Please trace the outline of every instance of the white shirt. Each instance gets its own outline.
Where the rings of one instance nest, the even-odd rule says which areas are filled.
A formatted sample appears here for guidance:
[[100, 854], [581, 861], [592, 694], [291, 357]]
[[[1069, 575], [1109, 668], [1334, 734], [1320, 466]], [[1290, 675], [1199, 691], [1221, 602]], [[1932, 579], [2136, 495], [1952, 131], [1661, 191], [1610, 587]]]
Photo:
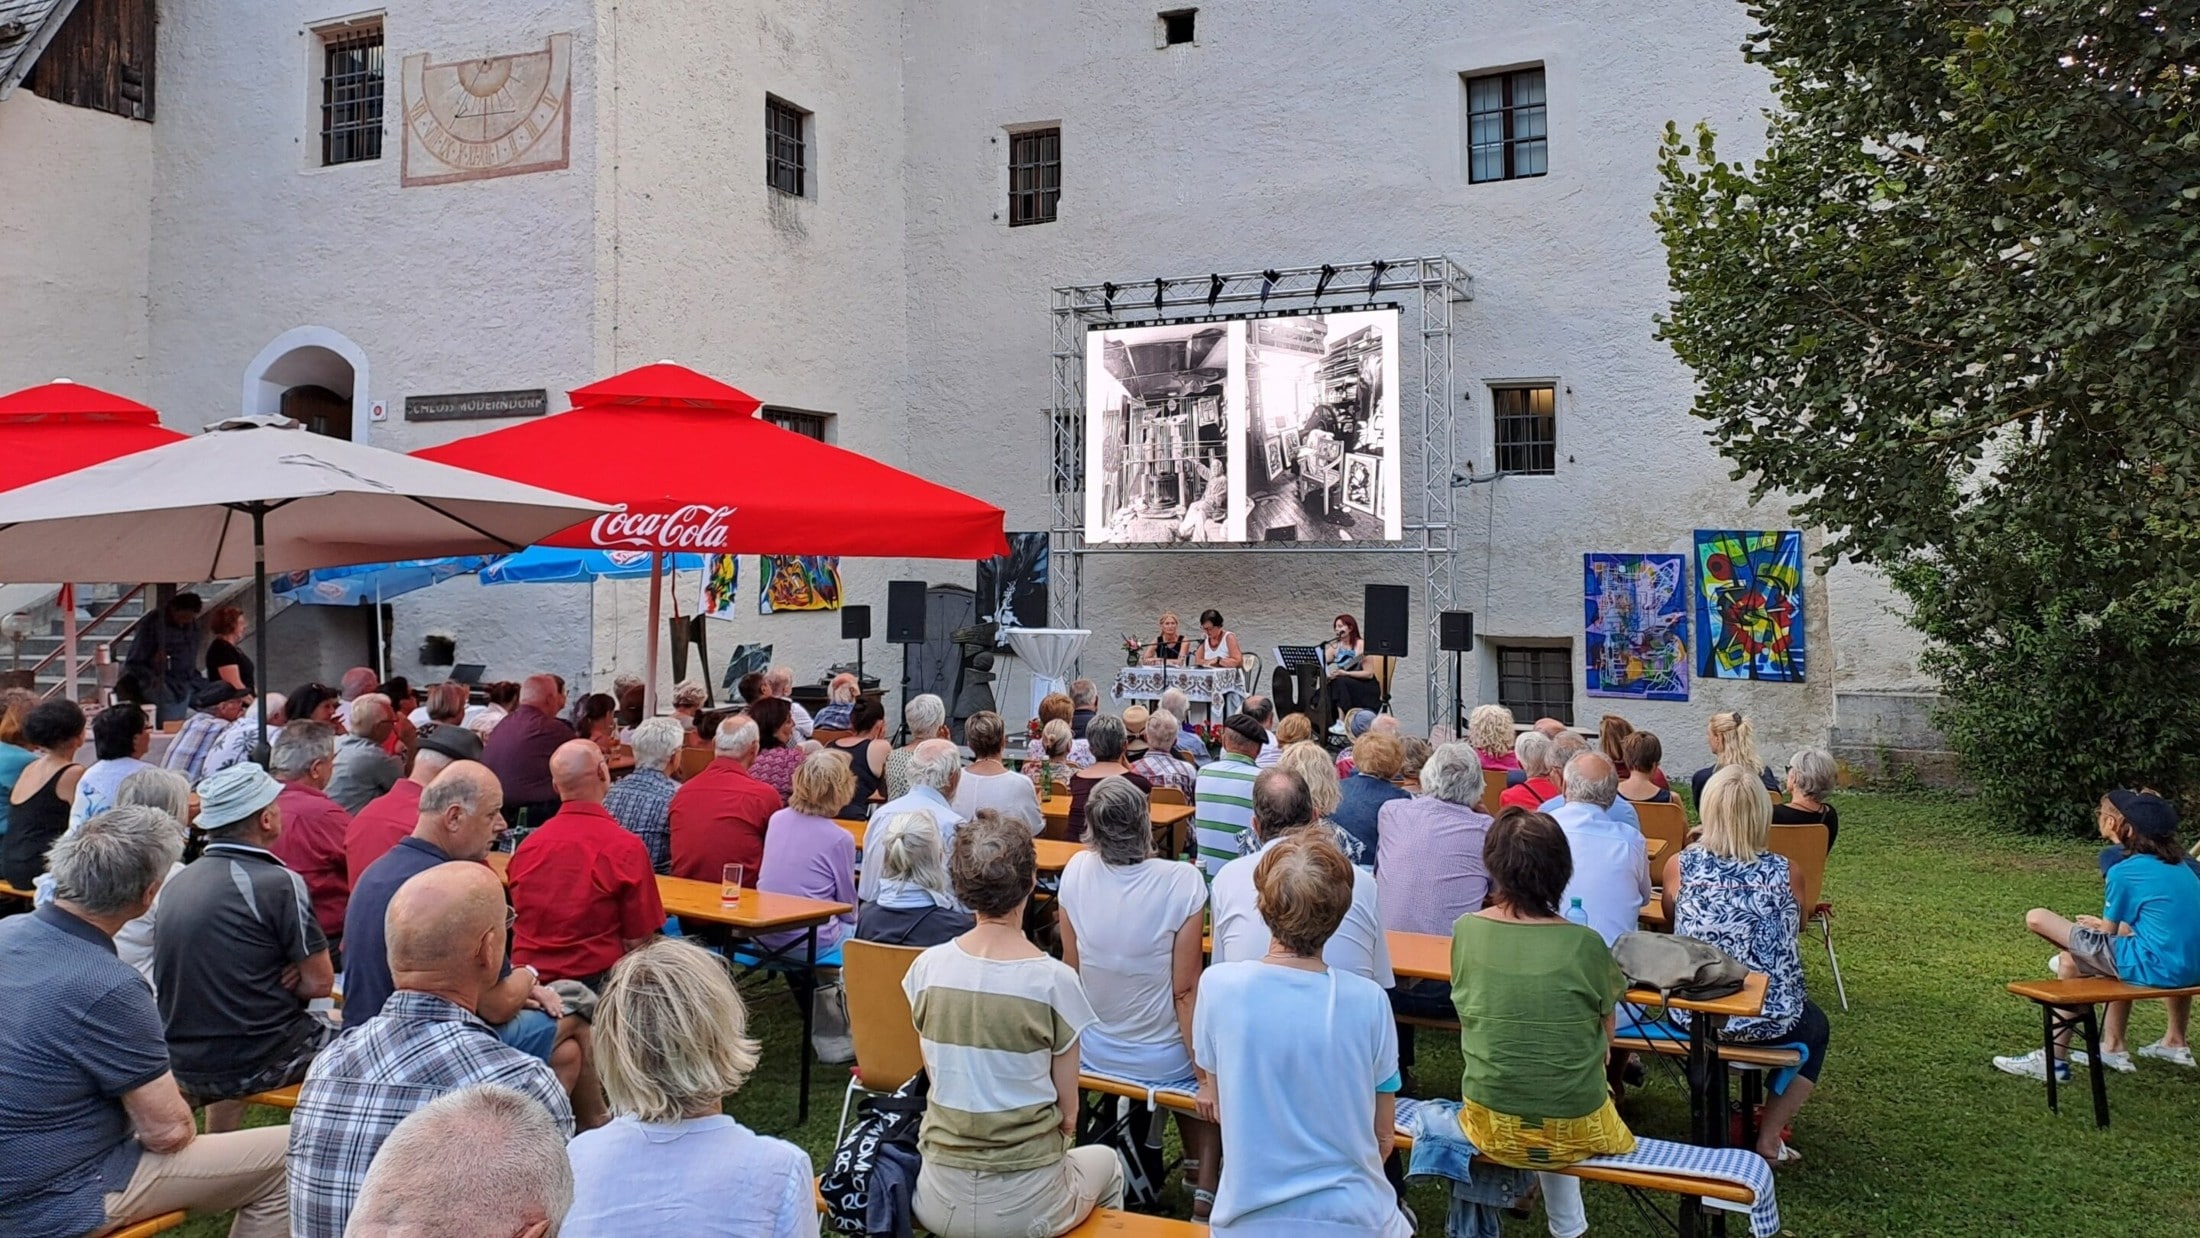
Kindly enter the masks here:
[[1356, 975], [1336, 970], [1317, 973], [1256, 962], [1218, 962], [1203, 974], [1193, 1021], [1198, 1064], [1214, 1076], [1223, 1138], [1223, 1169], [1211, 1220], [1213, 1234], [1286, 1238], [1409, 1238], [1412, 1232], [1384, 1178], [1374, 1128], [1376, 1096], [1399, 1088], [1395, 1020], [1383, 991]]
[[[1632, 802], [1620, 796], [1615, 796], [1614, 802], [1606, 814], [1612, 818], [1640, 830], [1639, 816]], [[1538, 807], [1538, 811], [1548, 814], [1553, 814], [1566, 803], [1563, 794], [1546, 801]]]
[[1551, 812], [1568, 839], [1574, 872], [1560, 900], [1559, 911], [1564, 914], [1574, 898], [1580, 899], [1590, 922], [1609, 946], [1620, 934], [1636, 928], [1642, 908], [1652, 897], [1647, 858], [1647, 840], [1638, 828], [1622, 823], [1590, 803], [1565, 802]]
[[1045, 822], [1035, 787], [1030, 778], [1019, 772], [1009, 771], [998, 774], [975, 774], [965, 768], [961, 773], [952, 805], [955, 812], [965, 820], [974, 818], [979, 810], [988, 808], [995, 809], [1008, 819], [1021, 822], [1035, 838], [1044, 830]]
[[790, 697], [788, 701], [796, 738], [803, 740], [810, 739], [814, 730], [814, 719], [809, 711]]
[[813, 1238], [820, 1233], [820, 1217], [815, 1205], [811, 1163], [806, 1153], [789, 1142], [753, 1133], [730, 1116], [717, 1115], [663, 1124], [646, 1124], [622, 1115], [604, 1127], [579, 1134], [566, 1146], [574, 1176], [573, 1204], [560, 1232], [568, 1238], [620, 1238], [641, 1234], [673, 1234], [738, 1238]]
[[[1227, 862], [1213, 879], [1210, 894], [1213, 942], [1212, 956], [1215, 963], [1260, 960], [1271, 944], [1271, 933], [1258, 911], [1254, 874], [1260, 851]], [[1395, 978], [1379, 913], [1375, 876], [1366, 869], [1354, 864], [1352, 902], [1342, 923], [1326, 944], [1322, 956], [1330, 967], [1368, 978], [1384, 990], [1394, 986]]]
[[1153, 858], [1125, 868], [1108, 865], [1094, 852], [1082, 851], [1072, 857], [1060, 878], [1059, 903], [1075, 934], [1080, 981], [1099, 1020], [1081, 1040], [1084, 1067], [1101, 1073], [1155, 1084], [1191, 1078], [1191, 1064], [1175, 1015], [1173, 952], [1177, 933], [1206, 907], [1207, 892], [1198, 868], [1184, 862]]
[[1267, 731], [1264, 745], [1255, 758], [1255, 764], [1262, 769], [1272, 768], [1280, 761], [1281, 747], [1273, 731]]
[[914, 784], [904, 796], [880, 805], [871, 815], [865, 836], [858, 887], [859, 901], [874, 901], [877, 896], [882, 868], [884, 840], [888, 832], [885, 825], [902, 812], [923, 812], [932, 816], [941, 836], [943, 860], [948, 853], [954, 830], [963, 819], [936, 789]]

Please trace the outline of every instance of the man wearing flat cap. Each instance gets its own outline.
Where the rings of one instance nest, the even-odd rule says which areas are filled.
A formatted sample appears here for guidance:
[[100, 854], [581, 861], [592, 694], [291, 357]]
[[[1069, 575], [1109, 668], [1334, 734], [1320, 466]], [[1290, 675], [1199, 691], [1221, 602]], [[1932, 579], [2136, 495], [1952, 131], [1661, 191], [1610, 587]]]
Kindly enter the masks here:
[[193, 711], [171, 743], [163, 759], [163, 767], [180, 773], [194, 785], [199, 781], [218, 742], [231, 725], [241, 718], [253, 699], [249, 692], [219, 680], [201, 685], [191, 700]]
[[415, 831], [423, 791], [445, 769], [457, 761], [479, 761], [483, 743], [476, 734], [460, 726], [432, 723], [419, 731], [419, 745], [410, 774], [364, 806], [350, 822], [345, 832], [346, 869], [355, 885], [363, 873], [401, 840]]

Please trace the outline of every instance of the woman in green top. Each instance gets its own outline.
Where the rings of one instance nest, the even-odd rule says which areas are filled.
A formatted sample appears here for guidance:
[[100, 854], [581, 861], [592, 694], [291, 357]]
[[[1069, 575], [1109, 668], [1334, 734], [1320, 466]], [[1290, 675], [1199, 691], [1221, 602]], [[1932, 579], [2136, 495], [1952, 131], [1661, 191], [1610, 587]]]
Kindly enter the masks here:
[[[1557, 906], [1573, 871], [1569, 846], [1558, 824], [1546, 814], [1513, 807], [1501, 813], [1487, 834], [1483, 855], [1491, 887], [1483, 910], [1460, 917], [1454, 927], [1452, 955], [1453, 999], [1462, 1028], [1462, 1131], [1482, 1156], [1502, 1165], [1532, 1169], [1569, 1165], [1593, 1156], [1633, 1151], [1634, 1139], [1612, 1104], [1604, 1074], [1616, 1007], [1625, 981], [1596, 930], [1563, 920]], [[1540, 1180], [1553, 1238], [1570, 1238], [1588, 1231], [1577, 1178], [1542, 1172]]]

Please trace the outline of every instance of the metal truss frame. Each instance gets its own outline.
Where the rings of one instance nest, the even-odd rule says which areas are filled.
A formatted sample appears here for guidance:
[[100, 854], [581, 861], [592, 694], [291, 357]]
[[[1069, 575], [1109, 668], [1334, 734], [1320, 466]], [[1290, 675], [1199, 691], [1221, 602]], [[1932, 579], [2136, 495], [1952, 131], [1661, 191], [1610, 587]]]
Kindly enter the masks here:
[[[1073, 626], [1079, 621], [1085, 556], [1099, 554], [1420, 554], [1422, 561], [1422, 594], [1428, 721], [1450, 724], [1458, 707], [1449, 677], [1435, 673], [1440, 613], [1456, 607], [1454, 477], [1459, 451], [1453, 319], [1455, 305], [1474, 299], [1472, 277], [1449, 256], [1430, 256], [1057, 287], [1052, 292], [1053, 405], [1048, 411], [1051, 447], [1050, 612]], [[1419, 441], [1417, 484], [1407, 486], [1403, 541], [1375, 546], [1326, 543], [1309, 545], [1088, 546], [1083, 539], [1086, 340], [1090, 327], [1158, 325], [1398, 307], [1403, 335], [1420, 337], [1418, 374], [1400, 376], [1404, 392], [1418, 391], [1418, 404], [1401, 398], [1401, 445]], [[1401, 369], [1410, 361], [1401, 340]]]

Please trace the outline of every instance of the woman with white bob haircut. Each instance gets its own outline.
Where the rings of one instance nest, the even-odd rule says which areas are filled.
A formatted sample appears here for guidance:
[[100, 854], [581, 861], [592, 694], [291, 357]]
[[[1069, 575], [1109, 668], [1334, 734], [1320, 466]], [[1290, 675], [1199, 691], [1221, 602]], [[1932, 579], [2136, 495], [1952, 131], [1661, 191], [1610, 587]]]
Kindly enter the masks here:
[[693, 944], [661, 938], [626, 956], [608, 973], [594, 1019], [594, 1063], [615, 1119], [568, 1144], [575, 1179], [574, 1202], [562, 1231], [566, 1238], [644, 1234], [722, 1235], [729, 1238], [810, 1236], [820, 1233], [808, 1154], [783, 1140], [755, 1134], [723, 1111], [723, 1100], [743, 1086], [759, 1061], [759, 1044], [746, 1034], [747, 1011], [722, 962]]
[[1823, 748], [1806, 748], [1796, 752], [1789, 761], [1786, 774], [1787, 804], [1773, 804], [1771, 811], [1771, 826], [1810, 825], [1823, 824], [1827, 831], [1827, 847], [1830, 853], [1838, 834], [1837, 810], [1823, 798], [1835, 788], [1838, 776], [1838, 767], [1832, 754]]
[[[181, 773], [166, 769], [141, 770], [125, 778], [116, 791], [115, 808], [142, 807], [159, 811], [171, 824], [180, 843], [188, 843], [189, 822], [196, 815], [190, 786]], [[148, 985], [153, 986], [152, 965], [157, 904], [119, 929], [114, 940], [118, 956], [146, 977]], [[180, 859], [168, 868], [166, 878], [171, 878], [184, 867]]]
[[869, 828], [885, 831], [880, 853], [881, 880], [874, 899], [860, 904], [855, 939], [883, 944], [928, 947], [939, 944], [970, 930], [976, 921], [955, 902], [945, 864], [945, 851], [935, 820], [929, 813], [910, 811], [871, 823]]

